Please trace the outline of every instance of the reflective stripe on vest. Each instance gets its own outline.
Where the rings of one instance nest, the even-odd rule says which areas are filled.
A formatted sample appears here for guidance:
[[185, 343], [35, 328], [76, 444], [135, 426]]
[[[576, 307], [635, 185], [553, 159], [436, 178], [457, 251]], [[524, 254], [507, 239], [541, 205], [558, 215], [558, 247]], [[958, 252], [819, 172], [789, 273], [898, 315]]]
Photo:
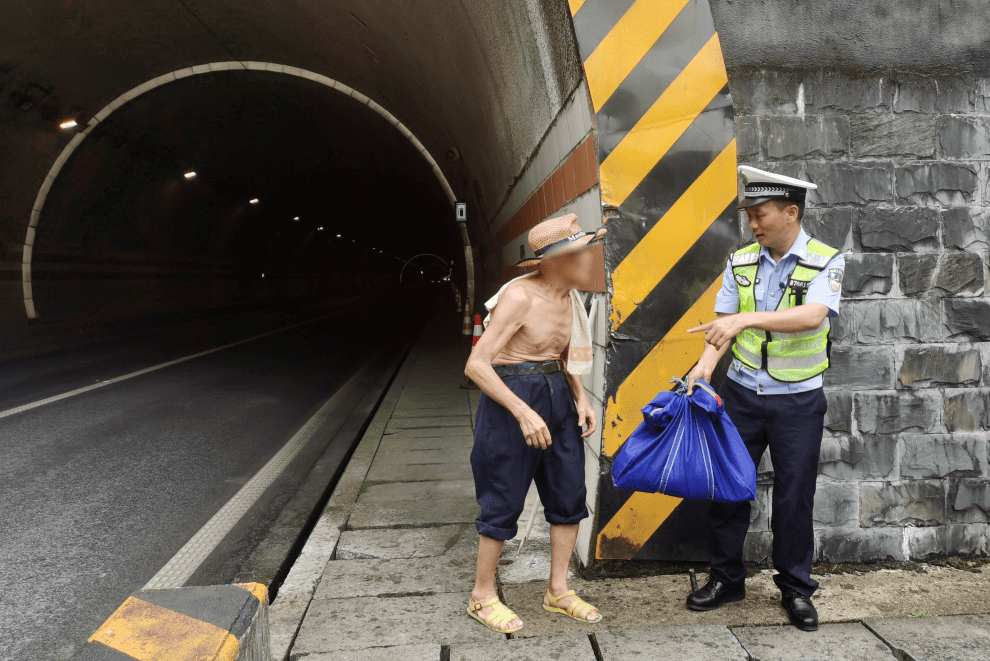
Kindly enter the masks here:
[[[790, 382], [804, 381], [820, 374], [828, 367], [828, 338], [830, 323], [827, 316], [817, 329], [794, 333], [770, 333], [755, 329], [746, 329], [737, 336], [732, 348], [737, 359], [752, 369], [763, 369], [775, 380]], [[786, 310], [802, 304], [811, 281], [823, 270], [838, 251], [812, 238], [808, 244], [808, 257], [800, 260], [791, 275], [777, 310]], [[759, 264], [760, 246], [754, 243], [734, 253], [731, 260], [733, 275], [738, 285], [740, 313], [756, 311], [755, 286]]]

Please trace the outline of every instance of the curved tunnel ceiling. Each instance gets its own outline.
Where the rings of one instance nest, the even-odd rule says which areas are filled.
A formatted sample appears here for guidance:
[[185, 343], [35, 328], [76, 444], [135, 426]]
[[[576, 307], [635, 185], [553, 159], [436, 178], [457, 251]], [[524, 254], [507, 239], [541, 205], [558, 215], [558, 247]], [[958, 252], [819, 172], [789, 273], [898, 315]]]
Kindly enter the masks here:
[[[115, 0], [99, 4], [53, 0], [7, 3], [0, 9], [0, 86], [11, 101], [0, 108], [0, 125], [6, 137], [0, 148], [0, 231], [5, 262], [20, 261], [18, 251], [39, 187], [72, 135], [56, 126], [70, 116], [85, 125], [94, 113], [120, 95], [166, 73], [218, 61], [267, 62], [314, 71], [366, 93], [408, 127], [440, 165], [457, 198], [469, 202], [471, 233], [482, 232], [560, 106], [582, 77], [566, 3], [542, 0], [507, 3], [347, 1], [319, 4], [298, 0], [271, 0], [244, 4], [218, 0], [170, 0], [149, 6]], [[85, 244], [85, 217], [128, 216], [146, 219], [115, 238], [115, 248], [126, 251], [144, 241], [179, 246], [184, 257], [223, 260], [231, 238], [194, 236], [180, 227], [161, 228], [163, 208], [135, 209], [134, 205], [169, 196], [163, 186], [181, 169], [195, 169], [202, 177], [189, 184], [214, 191], [218, 213], [251, 189], [288, 215], [331, 217], [379, 236], [390, 235], [405, 252], [448, 252], [458, 241], [442, 189], [414, 148], [382, 119], [354, 101], [307, 80], [259, 72], [217, 72], [165, 85], [129, 101], [100, 126], [65, 166], [66, 181], [54, 184], [35, 239], [37, 256], [68, 254]], [[0, 301], [4, 318], [15, 295], [7, 277]], [[137, 177], [139, 191], [119, 196], [127, 175]], [[179, 202], [167, 200], [182, 218], [195, 225]], [[44, 286], [36, 276], [35, 291]]]

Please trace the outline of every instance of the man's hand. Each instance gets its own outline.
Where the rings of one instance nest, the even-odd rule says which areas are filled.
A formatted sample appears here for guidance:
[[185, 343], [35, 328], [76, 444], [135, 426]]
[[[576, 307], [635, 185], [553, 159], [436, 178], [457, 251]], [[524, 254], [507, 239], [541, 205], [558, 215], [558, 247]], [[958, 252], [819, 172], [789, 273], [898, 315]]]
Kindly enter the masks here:
[[711, 322], [688, 330], [687, 333], [704, 332], [706, 342], [711, 345], [720, 350], [729, 343], [741, 332], [746, 328], [742, 314], [735, 314], [720, 317]]
[[582, 433], [582, 438], [588, 438], [597, 428], [597, 423], [596, 414], [589, 402], [586, 399], [577, 403], [578, 424], [579, 428], [587, 424], [588, 426], [587, 430]]
[[528, 445], [535, 448], [546, 449], [552, 444], [551, 436], [548, 427], [542, 417], [530, 408], [528, 406], [517, 418], [522, 432]]
[[709, 365], [703, 358], [690, 371], [687, 376], [687, 396], [692, 395], [696, 380], [700, 379], [710, 383], [712, 375], [714, 371], [715, 364]]

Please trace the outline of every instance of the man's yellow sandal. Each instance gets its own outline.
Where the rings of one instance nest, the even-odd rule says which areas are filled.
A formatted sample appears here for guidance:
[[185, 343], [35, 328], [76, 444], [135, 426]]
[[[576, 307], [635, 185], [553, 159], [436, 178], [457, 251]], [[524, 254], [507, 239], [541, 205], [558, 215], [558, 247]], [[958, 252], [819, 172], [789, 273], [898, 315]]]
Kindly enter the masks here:
[[[570, 590], [563, 594], [555, 597], [548, 590], [546, 594], [547, 600], [551, 603], [542, 605], [545, 610], [564, 614], [578, 621], [586, 623], [596, 623], [602, 620], [602, 616], [599, 611], [597, 619], [591, 620], [587, 619], [588, 614], [598, 610], [577, 596], [574, 590]], [[564, 609], [556, 606], [557, 602], [570, 596], [574, 596], [573, 601]]]
[[[516, 632], [524, 627], [506, 628], [509, 622], [517, 617], [515, 613], [499, 601], [498, 596], [486, 602], [469, 604], [467, 611], [469, 615], [480, 622], [488, 628], [494, 631], [507, 634]], [[488, 616], [483, 618], [479, 613], [482, 609], [492, 606], [493, 610]]]

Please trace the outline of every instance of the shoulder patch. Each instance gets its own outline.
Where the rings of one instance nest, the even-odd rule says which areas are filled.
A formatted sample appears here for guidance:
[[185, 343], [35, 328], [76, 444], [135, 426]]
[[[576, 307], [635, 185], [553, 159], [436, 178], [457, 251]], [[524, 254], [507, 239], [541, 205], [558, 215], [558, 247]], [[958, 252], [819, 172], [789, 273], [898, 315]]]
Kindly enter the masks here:
[[828, 270], [828, 283], [833, 292], [838, 292], [841, 287], [841, 283], [843, 275], [843, 269], [839, 268], [832, 268]]

